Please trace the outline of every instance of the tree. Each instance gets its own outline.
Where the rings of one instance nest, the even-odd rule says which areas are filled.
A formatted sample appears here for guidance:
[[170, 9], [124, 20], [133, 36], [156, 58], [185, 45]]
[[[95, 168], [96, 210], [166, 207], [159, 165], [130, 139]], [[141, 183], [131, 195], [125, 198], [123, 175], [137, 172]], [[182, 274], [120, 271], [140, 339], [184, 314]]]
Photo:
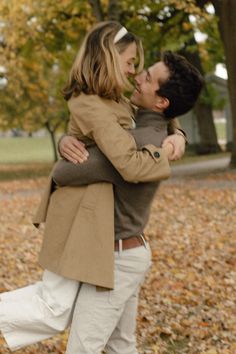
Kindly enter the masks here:
[[217, 14], [219, 18], [219, 28], [222, 40], [224, 45], [225, 51], [225, 58], [228, 75], [228, 84], [230, 100], [232, 112], [233, 126], [233, 139], [231, 161], [231, 166], [236, 168], [236, 99], [235, 101], [236, 93], [236, 68], [235, 64], [236, 56], [236, 20], [235, 22], [236, 14], [236, 2], [233, 0], [214, 0], [213, 3]]
[[212, 3], [215, 9], [216, 14], [219, 19], [219, 30], [224, 47], [225, 61], [226, 66], [228, 74], [228, 85], [230, 101], [231, 105], [233, 126], [233, 138], [231, 160], [230, 164], [232, 167], [236, 167], [236, 99], [235, 101], [236, 93], [236, 68], [235, 64], [236, 52], [236, 20], [235, 22], [236, 14], [236, 4], [235, 0], [197, 0], [196, 2], [199, 7], [204, 8], [208, 3]]
[[90, 8], [85, 1], [77, 1], [65, 0], [61, 3], [55, 4], [48, 0], [44, 0], [39, 3], [34, 0], [14, 0], [10, 2], [2, 1], [0, 5], [0, 20], [2, 25], [1, 30], [2, 39], [0, 46], [1, 63], [6, 70], [5, 77], [8, 83], [0, 91], [0, 95], [2, 111], [0, 125], [5, 129], [17, 127], [31, 132], [44, 126], [49, 132], [53, 145], [55, 159], [56, 155], [55, 133], [58, 128], [62, 128], [68, 122], [68, 112], [62, 96], [61, 91], [66, 82], [70, 67], [78, 48], [78, 43], [84, 35], [88, 26], [92, 22]]
[[[195, 111], [197, 120], [200, 139], [200, 143], [197, 147], [197, 154], [203, 154], [216, 153], [222, 150], [218, 143], [216, 130], [214, 122], [212, 100], [209, 90], [209, 86], [206, 82], [200, 97], [195, 106]], [[197, 46], [196, 40], [193, 35], [186, 47], [180, 50], [180, 54], [182, 54], [200, 71], [203, 76], [205, 76], [205, 74], [200, 55], [199, 50], [188, 51], [188, 46]]]
[[[213, 16], [209, 21], [209, 16], [204, 7], [208, 0], [171, 0], [157, 1], [147, 0], [126, 1], [110, 0], [64, 0], [60, 3], [54, 3], [49, 0], [43, 0], [39, 3], [35, 0], [12, 0], [10, 4], [8, 0], [3, 0], [0, 4], [1, 22], [0, 53], [2, 64], [6, 69], [4, 76], [7, 80], [7, 84], [0, 92], [0, 97], [3, 111], [0, 123], [3, 128], [17, 126], [32, 131], [44, 126], [48, 128], [53, 139], [56, 128], [61, 130], [68, 120], [68, 113], [60, 92], [66, 81], [70, 66], [74, 58], [80, 41], [94, 22], [109, 19], [114, 19], [119, 21], [143, 39], [147, 65], [153, 63], [157, 58], [161, 50], [166, 49], [183, 52], [202, 72], [210, 70], [207, 63], [212, 62], [212, 69], [218, 54], [212, 50], [205, 60], [207, 50], [201, 45], [194, 43], [193, 33], [194, 29], [189, 19], [190, 14], [195, 16], [197, 26], [203, 26], [209, 33], [209, 39], [216, 35], [209, 30], [214, 22]], [[204, 123], [209, 120], [208, 128], [200, 125], [200, 131], [203, 143], [209, 142], [217, 150], [216, 136], [213, 123], [209, 98], [200, 104], [206, 108], [208, 119], [200, 120]], [[217, 45], [213, 47], [221, 47]]]
[[[102, 6], [101, 2], [97, 0], [91, 0], [90, 3], [93, 9], [93, 13], [97, 20], [106, 19], [115, 19], [123, 23], [134, 32], [143, 38], [146, 65], [149, 65], [155, 61], [163, 49], [170, 49], [179, 52], [183, 55], [205, 75], [204, 68], [202, 61], [202, 49], [195, 40], [194, 33], [196, 25], [190, 22], [189, 17], [190, 14], [195, 14], [197, 21], [205, 29], [211, 27], [216, 23], [213, 15], [209, 20], [210, 15], [206, 13], [202, 16], [202, 11], [191, 1], [184, 2], [170, 1], [158, 1], [154, 2], [148, 1], [143, 2], [139, 1], [134, 2], [126, 1], [125, 4], [119, 1], [113, 0], [108, 2], [106, 7]], [[198, 148], [198, 153], [213, 153], [221, 150], [217, 140], [217, 136], [213, 118], [211, 97], [208, 93], [208, 88], [206, 84], [202, 98], [198, 102], [195, 110], [199, 129], [200, 141]], [[215, 63], [211, 55], [210, 62]], [[213, 64], [210, 70], [214, 70], [215, 66]], [[215, 35], [212, 30], [209, 35]]]

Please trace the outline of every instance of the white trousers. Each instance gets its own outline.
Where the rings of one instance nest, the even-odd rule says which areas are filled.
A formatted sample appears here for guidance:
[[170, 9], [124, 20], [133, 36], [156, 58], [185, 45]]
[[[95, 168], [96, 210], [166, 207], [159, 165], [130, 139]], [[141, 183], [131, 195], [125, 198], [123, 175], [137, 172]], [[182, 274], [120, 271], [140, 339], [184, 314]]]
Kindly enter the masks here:
[[79, 286], [78, 281], [71, 280], [67, 279], [46, 270], [45, 269], [42, 280], [32, 285], [12, 291], [0, 294], [0, 329], [10, 349], [13, 351], [49, 338], [66, 329], [71, 322], [71, 316], [73, 311], [73, 307], [77, 294]]
[[[76, 281], [67, 279], [45, 270], [42, 281], [24, 288], [0, 294], [0, 329], [10, 349], [15, 350], [51, 337], [68, 327], [71, 321], [72, 313], [74, 313], [66, 354], [100, 353], [106, 346], [106, 353], [113, 354], [137, 354], [136, 346], [135, 331], [138, 291], [146, 272], [150, 265], [151, 259], [149, 246], [135, 248], [115, 253], [115, 286], [113, 291], [97, 291], [95, 286], [87, 284], [80, 284]], [[76, 304], [74, 308], [76, 298]]]
[[68, 343], [67, 347], [66, 354], [100, 354], [104, 347], [107, 354], [137, 354], [135, 332], [138, 294], [140, 286], [151, 263], [151, 253], [148, 245], [123, 251], [121, 252], [115, 252], [115, 285], [114, 290], [97, 292], [95, 286], [83, 283], [76, 301]]

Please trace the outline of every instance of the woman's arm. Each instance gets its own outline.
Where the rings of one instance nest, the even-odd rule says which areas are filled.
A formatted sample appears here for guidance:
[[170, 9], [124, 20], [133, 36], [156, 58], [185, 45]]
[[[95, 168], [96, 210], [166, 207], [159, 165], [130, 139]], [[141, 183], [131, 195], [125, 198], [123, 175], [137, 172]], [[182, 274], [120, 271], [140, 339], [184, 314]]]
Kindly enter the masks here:
[[74, 128], [77, 124], [78, 129], [85, 135], [93, 139], [99, 148], [126, 181], [133, 182], [142, 182], [155, 181], [169, 177], [170, 173], [170, 169], [167, 156], [163, 150], [152, 145], [147, 145], [143, 147], [142, 151], [138, 151], [134, 138], [118, 124], [116, 114], [108, 110], [105, 104], [98, 104], [97, 100], [97, 96], [89, 95], [84, 102], [75, 98], [69, 102], [69, 108], [72, 116]]
[[[58, 186], [75, 186], [86, 185], [101, 182], [109, 182], [118, 185], [125, 183], [123, 179], [103, 153], [99, 150], [97, 146], [92, 146], [88, 148], [89, 158], [83, 163], [75, 164], [65, 160], [60, 160], [54, 167], [52, 175], [53, 179]], [[134, 137], [138, 148], [141, 148], [145, 144], [151, 143], [160, 146], [163, 139], [166, 135], [166, 130], [157, 131], [151, 127], [144, 128], [132, 129], [130, 132]], [[166, 150], [166, 154], [169, 155], [170, 151]]]

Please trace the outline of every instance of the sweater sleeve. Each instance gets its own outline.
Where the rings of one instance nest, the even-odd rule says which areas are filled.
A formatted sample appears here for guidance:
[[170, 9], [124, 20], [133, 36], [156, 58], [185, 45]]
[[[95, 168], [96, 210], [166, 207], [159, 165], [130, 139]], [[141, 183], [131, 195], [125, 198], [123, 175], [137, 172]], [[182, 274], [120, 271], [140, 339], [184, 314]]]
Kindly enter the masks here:
[[171, 119], [168, 124], [168, 133], [170, 134], [174, 134], [175, 130], [177, 129], [181, 129], [181, 126], [178, 119], [176, 118], [172, 119]]
[[113, 166], [103, 153], [95, 146], [88, 147], [89, 155], [88, 160], [80, 164], [74, 164], [64, 159], [59, 160], [55, 165], [52, 172], [52, 176], [54, 181], [57, 185], [61, 187], [66, 186], [76, 186], [87, 185], [96, 183], [101, 182], [108, 182], [113, 184], [118, 185], [122, 184], [124, 180], [118, 172]]
[[175, 130], [178, 130], [183, 133], [183, 134], [185, 138], [186, 142], [188, 142], [187, 134], [186, 133], [182, 128], [178, 119], [176, 118], [175, 118], [171, 120], [170, 121], [168, 125], [168, 134], [171, 135], [169, 134], [173, 134], [177, 131]]
[[163, 150], [152, 145], [147, 145], [143, 147], [141, 151], [137, 151], [137, 146], [134, 137], [120, 126], [116, 113], [106, 107], [100, 98], [100, 104], [93, 100], [98, 96], [89, 95], [87, 99], [80, 102], [75, 98], [69, 102], [69, 107], [73, 121], [74, 129], [78, 128], [83, 135], [93, 139], [101, 151], [109, 160], [115, 168], [126, 181], [135, 183], [156, 181], [162, 179], [168, 178], [170, 174], [170, 169], [168, 160]]

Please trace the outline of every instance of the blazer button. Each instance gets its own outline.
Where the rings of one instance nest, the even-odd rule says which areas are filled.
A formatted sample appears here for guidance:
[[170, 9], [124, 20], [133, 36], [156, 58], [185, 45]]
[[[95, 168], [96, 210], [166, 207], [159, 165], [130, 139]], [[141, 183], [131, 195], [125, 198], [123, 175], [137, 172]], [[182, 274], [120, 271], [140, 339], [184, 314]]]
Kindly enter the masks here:
[[159, 158], [160, 157], [160, 153], [157, 151], [154, 152], [154, 157]]

